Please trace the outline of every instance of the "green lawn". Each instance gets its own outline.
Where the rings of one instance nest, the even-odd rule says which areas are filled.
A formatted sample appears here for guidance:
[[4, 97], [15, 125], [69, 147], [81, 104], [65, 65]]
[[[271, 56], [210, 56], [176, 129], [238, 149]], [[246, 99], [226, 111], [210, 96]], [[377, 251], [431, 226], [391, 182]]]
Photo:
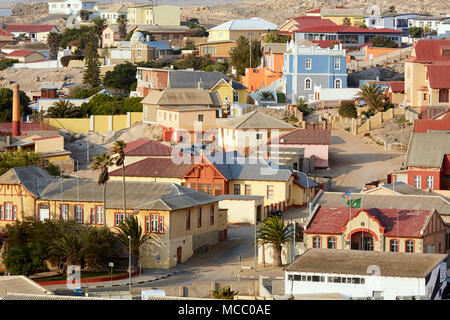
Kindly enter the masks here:
[[[81, 274], [81, 279], [94, 278], [106, 277], [110, 277], [110, 273], [106, 272], [98, 272], [82, 271]], [[63, 274], [62, 275], [46, 278], [34, 279], [34, 280], [43, 282], [52, 281], [66, 280], [67, 279], [67, 275]], [[127, 274], [126, 272], [117, 272], [119, 273], [114, 272], [112, 276]]]

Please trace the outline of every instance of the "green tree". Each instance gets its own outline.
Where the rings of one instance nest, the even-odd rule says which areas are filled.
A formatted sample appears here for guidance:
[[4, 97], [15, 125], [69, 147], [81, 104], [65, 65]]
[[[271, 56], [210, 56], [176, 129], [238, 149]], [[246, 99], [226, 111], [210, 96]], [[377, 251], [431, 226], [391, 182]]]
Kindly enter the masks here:
[[210, 59], [204, 57], [198, 56], [192, 54], [188, 54], [185, 58], [180, 60], [176, 61], [173, 65], [175, 69], [183, 69], [192, 68], [195, 70], [201, 70], [201, 69], [213, 64], [213, 62], [209, 60]]
[[108, 270], [108, 262], [118, 255], [120, 247], [120, 245], [116, 236], [108, 227], [100, 227], [97, 226], [93, 227], [89, 227], [86, 231], [82, 236], [82, 242], [89, 244], [84, 257], [87, 262], [89, 266], [101, 270]]
[[357, 111], [355, 106], [353, 102], [349, 101], [344, 101], [346, 102], [342, 102], [340, 106], [338, 111], [340, 116], [347, 118], [357, 118]]
[[370, 40], [372, 44], [373, 47], [396, 48], [398, 47], [398, 43], [384, 36], [379, 35], [374, 37]]
[[364, 85], [360, 87], [360, 91], [357, 93], [356, 100], [363, 102], [368, 106], [370, 110], [374, 112], [379, 111], [384, 109], [385, 103], [385, 97], [380, 88], [373, 83], [368, 84], [370, 85]]
[[128, 96], [131, 84], [136, 81], [136, 73], [137, 67], [129, 62], [125, 63], [119, 64], [114, 67], [113, 71], [107, 71], [104, 77], [103, 82], [105, 87], [114, 89], [119, 90]]
[[7, 151], [0, 154], [0, 175], [4, 174], [10, 169], [18, 167], [25, 166], [35, 165], [40, 167], [45, 170], [50, 174], [55, 176], [59, 176], [59, 167], [56, 166], [43, 159], [42, 156], [34, 152], [23, 151], [22, 150], [18, 151]]
[[231, 290], [230, 286], [225, 286], [227, 287], [224, 287], [219, 290], [211, 290], [212, 297], [215, 299], [220, 299], [233, 300], [234, 296], [238, 294], [240, 292]]
[[91, 41], [88, 46], [87, 51], [87, 56], [85, 60], [85, 69], [83, 75], [83, 84], [91, 87], [97, 87], [101, 84], [100, 63], [98, 53], [95, 44]]
[[125, 39], [127, 35], [127, 23], [128, 21], [125, 15], [119, 15], [119, 16], [117, 19], [118, 26], [120, 38]]
[[106, 26], [106, 19], [100, 18], [101, 17], [96, 17], [91, 20], [91, 21], [93, 24], [92, 30], [94, 34], [96, 37], [97, 43], [100, 48], [102, 47], [102, 37], [101, 35], [103, 30]]
[[270, 32], [266, 34], [265, 35], [263, 39], [263, 43], [285, 43], [289, 41], [289, 38], [285, 36], [279, 34], [275, 32]]
[[274, 98], [273, 94], [269, 91], [260, 91], [260, 94], [262, 98], [262, 100], [273, 100]]
[[77, 118], [81, 116], [81, 114], [79, 108], [74, 105], [74, 104], [67, 100], [60, 100], [56, 102], [50, 107], [49, 108], [46, 113], [46, 117], [51, 118]]
[[231, 64], [236, 70], [238, 75], [245, 75], [245, 68], [249, 67], [253, 68], [258, 66], [262, 55], [260, 41], [252, 41], [251, 48], [251, 55], [252, 57], [250, 66], [250, 43], [248, 39], [242, 36], [237, 40], [236, 48], [231, 52]]
[[424, 32], [423, 28], [419, 27], [409, 27], [408, 30], [408, 34], [413, 38], [422, 38], [424, 34]]
[[306, 116], [310, 115], [313, 111], [313, 109], [309, 108], [308, 105], [303, 98], [298, 98], [295, 104], [296, 107], [302, 112], [304, 116]]
[[119, 167], [122, 167], [122, 175], [123, 183], [122, 181], [123, 189], [123, 203], [124, 215], [127, 211], [126, 210], [126, 193], [125, 172], [125, 153], [126, 143], [122, 140], [116, 140], [110, 150], [110, 152], [113, 164]]
[[[0, 88], [0, 122], [12, 122], [12, 109], [13, 91], [8, 88]], [[29, 109], [30, 100], [27, 95], [23, 91], [19, 91], [20, 105], [20, 112], [21, 116], [28, 115], [32, 113], [31, 107]]]
[[0, 71], [12, 66], [16, 63], [19, 63], [19, 60], [17, 59], [12, 59], [4, 58], [0, 60]]
[[88, 98], [92, 96], [101, 90], [101, 88], [97, 87], [89, 88], [91, 87], [79, 86], [75, 86], [70, 89], [69, 94], [69, 98], [72, 99], [84, 99]]
[[351, 21], [350, 18], [346, 17], [343, 19], [343, 23], [341, 24], [349, 26], [351, 25]]
[[109, 179], [109, 167], [113, 166], [113, 161], [108, 153], [102, 153], [104, 154], [94, 156], [94, 160], [92, 165], [92, 169], [100, 171], [98, 178], [98, 183], [99, 185], [103, 185], [103, 213], [104, 217], [103, 220], [106, 224], [105, 218], [106, 208], [106, 186], [107, 182]]
[[88, 249], [88, 244], [82, 242], [80, 235], [74, 234], [65, 234], [60, 239], [56, 239], [50, 248], [50, 254], [56, 256], [63, 261], [65, 266], [64, 270], [66, 270], [68, 266], [76, 264], [79, 265], [85, 256]]
[[144, 233], [138, 221], [138, 218], [132, 215], [130, 215], [124, 219], [124, 221], [120, 222], [119, 227], [116, 227], [118, 239], [124, 246], [130, 250], [129, 245], [129, 236], [131, 240], [132, 267], [137, 266], [139, 259], [139, 249], [142, 245], [148, 241], [155, 245], [160, 245], [160, 239], [156, 235], [148, 233]]
[[128, 97], [123, 100], [123, 108], [124, 113], [129, 112], [143, 112], [143, 106], [141, 102], [143, 98], [139, 97]]
[[62, 35], [58, 33], [52, 32], [50, 32], [47, 37], [47, 44], [50, 49], [49, 52], [49, 56], [53, 58], [54, 59], [56, 59], [58, 54], [58, 50], [60, 46], [60, 44], [62, 40]]
[[289, 230], [289, 226], [285, 225], [283, 219], [276, 216], [267, 217], [267, 218], [261, 223], [256, 235], [258, 244], [272, 244], [273, 248], [273, 258], [277, 267], [282, 265], [281, 253], [283, 244], [285, 244], [292, 239], [291, 231]]

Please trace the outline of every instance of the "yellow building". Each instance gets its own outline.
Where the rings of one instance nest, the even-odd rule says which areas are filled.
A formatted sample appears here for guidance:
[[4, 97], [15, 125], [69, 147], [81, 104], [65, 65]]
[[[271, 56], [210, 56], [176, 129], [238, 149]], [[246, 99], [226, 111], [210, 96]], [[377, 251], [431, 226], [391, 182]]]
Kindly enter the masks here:
[[103, 189], [95, 180], [79, 179], [55, 179], [38, 167], [31, 166], [12, 169], [0, 177], [0, 204], [1, 208], [0, 225], [2, 229], [9, 223], [29, 217], [37, 221], [43, 221], [47, 219], [74, 219], [80, 223], [110, 227], [114, 230], [127, 215], [132, 214], [137, 217], [144, 232], [154, 234], [162, 240], [159, 247], [146, 242], [140, 249], [140, 265], [145, 268], [156, 268], [156, 255], [160, 256], [159, 267], [167, 269], [190, 258], [197, 249], [206, 245], [213, 245], [224, 239], [227, 218], [225, 211], [219, 212], [218, 203], [219, 199], [169, 182], [127, 182], [127, 211], [125, 216], [123, 211], [122, 192], [122, 181], [109, 181], [106, 186], [106, 216], [103, 209]]
[[219, 95], [224, 105], [231, 104], [247, 104], [247, 92], [248, 88], [238, 82], [231, 79], [227, 82], [226, 80], [222, 78], [210, 89], [210, 92], [218, 92]]
[[332, 21], [338, 25], [344, 25], [344, 20], [349, 19], [351, 25], [364, 25], [364, 18], [365, 14], [364, 9], [353, 8], [339, 7], [335, 7], [333, 8], [322, 8], [309, 11], [306, 12], [306, 16], [319, 16], [323, 19], [328, 19]]
[[169, 26], [180, 26], [180, 17], [181, 11], [180, 7], [173, 6], [167, 5], [158, 6], [146, 5], [135, 5], [137, 6], [128, 7], [127, 11], [127, 15], [128, 23], [133, 24]]
[[262, 36], [271, 30], [277, 30], [278, 26], [261, 18], [254, 17], [249, 19], [243, 20], [231, 20], [227, 22], [215, 27], [208, 30], [209, 33], [208, 42], [213, 42], [229, 40], [236, 41], [242, 36], [249, 39], [258, 41], [261, 40]]
[[427, 40], [419, 40], [413, 47], [411, 53], [411, 57], [405, 63], [405, 80], [404, 84], [405, 98], [405, 104], [411, 107], [448, 106], [449, 102], [450, 81], [448, 75], [450, 72], [450, 63], [448, 57], [449, 54], [450, 40]]

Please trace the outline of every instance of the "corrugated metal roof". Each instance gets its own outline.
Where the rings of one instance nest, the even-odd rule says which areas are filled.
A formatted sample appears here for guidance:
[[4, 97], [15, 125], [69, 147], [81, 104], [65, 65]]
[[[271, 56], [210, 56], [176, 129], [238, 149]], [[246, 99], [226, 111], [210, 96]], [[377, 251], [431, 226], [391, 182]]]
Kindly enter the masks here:
[[4, 174], [0, 178], [0, 184], [21, 184], [31, 193], [38, 198], [44, 188], [49, 184], [55, 181], [56, 179], [50, 175], [44, 170], [36, 166], [27, 166], [25, 167], [21, 167], [13, 168], [9, 170]]
[[53, 292], [41, 286], [32, 280], [24, 276], [20, 275], [21, 276], [4, 276], [0, 277], [0, 296], [3, 296], [11, 294], [18, 295], [28, 294], [48, 296], [53, 294]]
[[271, 30], [277, 30], [278, 26], [268, 21], [258, 17], [254, 17], [249, 19], [235, 20], [231, 20], [215, 27], [208, 30], [208, 31], [235, 30], [260, 30], [264, 31]]
[[413, 133], [409, 145], [406, 157], [405, 166], [410, 167], [416, 166], [440, 168], [443, 162], [443, 158], [445, 154], [450, 154], [450, 132], [436, 132], [434, 133]]
[[124, 151], [126, 156], [170, 156], [172, 151], [172, 147], [163, 144], [157, 141], [146, 138], [141, 138], [127, 143]]
[[[156, 177], [177, 178], [181, 178], [191, 166], [191, 164], [175, 164], [171, 158], [152, 158], [150, 157], [131, 164], [125, 167], [126, 177]], [[122, 168], [118, 168], [110, 173], [111, 176], [122, 176]]]
[[220, 125], [221, 127], [241, 129], [292, 129], [296, 128], [287, 123], [257, 111], [253, 111], [243, 115], [239, 117], [233, 118], [227, 121], [225, 121]]
[[270, 143], [275, 144], [302, 144], [300, 145], [308, 144], [317, 145], [315, 144], [322, 145], [331, 145], [331, 131], [324, 129], [298, 129], [293, 131], [292, 131], [272, 140]]
[[384, 185], [380, 187], [383, 188], [388, 189], [394, 191], [399, 194], [408, 195], [422, 195], [426, 196], [431, 194], [423, 190], [416, 188], [415, 187], [410, 185], [403, 182], [398, 181], [393, 184], [384, 184]]
[[224, 79], [228, 82], [231, 78], [219, 72], [215, 71], [210, 72], [208, 71], [197, 71], [175, 70], [170, 70], [168, 73], [168, 84], [169, 88], [198, 88], [198, 82], [201, 80], [205, 89], [211, 89], [220, 79]]
[[387, 277], [400, 277], [423, 278], [448, 256], [443, 254], [407, 253], [391, 252], [348, 250], [324, 249], [318, 249], [314, 248], [307, 251], [291, 264], [285, 268], [286, 271], [301, 272], [327, 273], [357, 275], [367, 276], [368, 267], [374, 265], [378, 266], [380, 271], [380, 276]]
[[159, 105], [173, 106], [180, 105], [213, 105], [213, 101], [210, 93], [206, 90], [202, 90], [190, 88], [168, 88], [163, 91], [153, 90], [149, 91], [148, 95], [141, 101], [142, 104]]
[[28, 294], [12, 293], [8, 293], [0, 300], [121, 300], [119, 299], [115, 299], [95, 297], [75, 296], [50, 295], [36, 294]]

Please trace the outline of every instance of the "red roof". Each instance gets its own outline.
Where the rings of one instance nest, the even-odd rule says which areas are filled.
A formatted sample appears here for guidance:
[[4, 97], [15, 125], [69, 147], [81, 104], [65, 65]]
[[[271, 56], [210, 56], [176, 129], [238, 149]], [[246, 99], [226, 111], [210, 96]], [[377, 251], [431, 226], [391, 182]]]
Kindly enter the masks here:
[[[25, 133], [28, 131], [34, 131], [41, 130], [43, 129], [39, 123], [21, 123], [20, 126], [21, 135], [26, 135]], [[10, 122], [6, 122], [4, 123], [0, 123], [0, 134], [5, 135], [11, 135], [12, 133], [12, 123]]]
[[450, 62], [450, 54], [444, 55], [442, 54], [442, 50], [450, 46], [450, 40], [436, 40], [426, 39], [424, 40], [420, 40], [414, 45], [415, 57], [411, 57], [408, 61], [417, 62], [429, 62], [446, 61]]
[[326, 26], [318, 26], [303, 28], [297, 32], [311, 32], [334, 33], [360, 33], [365, 34], [369, 33], [374, 34], [374, 33], [379, 34], [394, 33], [398, 34], [403, 33], [403, 31], [384, 28], [380, 29], [375, 29], [363, 28], [352, 26], [334, 25], [330, 25]]
[[450, 110], [448, 110], [444, 112], [444, 117], [441, 119], [418, 119], [414, 121], [414, 132], [417, 133], [427, 133], [429, 129], [430, 130], [435, 130], [450, 131]]
[[35, 53], [35, 51], [19, 50], [15, 50], [12, 52], [7, 54], [6, 56], [9, 57], [25, 57], [30, 55], [34, 53]]
[[156, 141], [146, 138], [142, 138], [128, 143], [127, 144], [124, 151], [126, 156], [171, 156], [172, 148]]
[[[189, 170], [192, 164], [175, 164], [171, 158], [152, 158], [150, 157], [137, 162], [131, 164], [125, 167], [126, 176], [133, 177], [154, 177], [177, 178], [181, 178], [187, 170]], [[116, 169], [109, 174], [112, 176], [122, 176], [122, 169]]]
[[390, 87], [392, 91], [392, 92], [396, 93], [400, 93], [404, 92], [404, 81], [392, 81], [390, 82], [389, 83]]
[[331, 145], [331, 131], [324, 129], [313, 129], [297, 129], [293, 131], [280, 136], [270, 141], [270, 143], [283, 144], [293, 144], [324, 145]]
[[314, 40], [311, 42], [316, 43], [322, 48], [333, 48], [336, 43], [340, 43], [339, 41], [333, 40]]
[[315, 9], [308, 11], [305, 12], [307, 13], [320, 13], [321, 12], [321, 8], [317, 8], [319, 9]]
[[19, 32], [32, 33], [49, 32], [56, 26], [52, 25], [36, 25], [32, 24], [24, 25], [16, 25], [10, 24], [5, 27], [5, 30], [9, 32]]
[[33, 141], [37, 141], [49, 139], [60, 138], [63, 136], [55, 135], [54, 136], [50, 136], [37, 138], [33, 139]]
[[292, 19], [296, 22], [297, 31], [306, 28], [310, 28], [324, 26], [337, 26], [332, 20], [326, 19], [322, 19], [321, 17], [315, 16], [303, 16], [301, 17], [297, 17]]
[[12, 34], [1, 28], [0, 29], [0, 36], [13, 37], [13, 34]]
[[[362, 210], [366, 212], [374, 219], [369, 223], [378, 223], [384, 230], [384, 236], [393, 237], [414, 237], [418, 238], [422, 237], [421, 231], [424, 227], [428, 217], [433, 212], [430, 210], [414, 210], [392, 209], [385, 209], [372, 208], [368, 209], [355, 209], [352, 213], [352, 219], [356, 217]], [[349, 207], [319, 207], [314, 215], [305, 233], [332, 234], [342, 234], [342, 228], [347, 225], [349, 218]]]
[[449, 63], [444, 64], [440, 63], [436, 63], [427, 65], [427, 75], [429, 80], [429, 84], [431, 88], [436, 89], [450, 89], [450, 60]]

